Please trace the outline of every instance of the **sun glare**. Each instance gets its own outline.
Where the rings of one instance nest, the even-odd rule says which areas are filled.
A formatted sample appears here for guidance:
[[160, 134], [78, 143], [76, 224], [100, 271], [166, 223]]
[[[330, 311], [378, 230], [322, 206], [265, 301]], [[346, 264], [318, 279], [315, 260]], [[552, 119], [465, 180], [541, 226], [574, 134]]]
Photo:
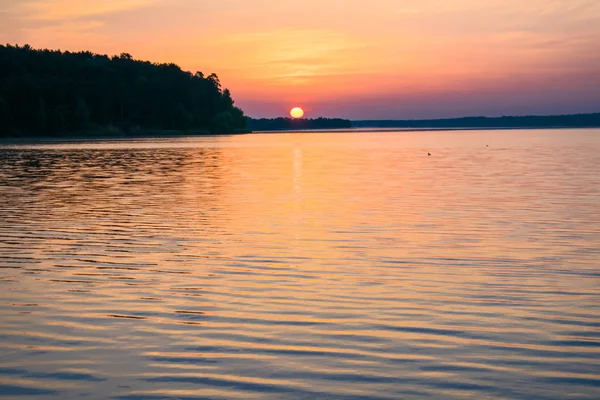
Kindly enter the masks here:
[[298, 107], [294, 107], [290, 112], [291, 117], [296, 118], [300, 118], [304, 116], [304, 111], [302, 108]]

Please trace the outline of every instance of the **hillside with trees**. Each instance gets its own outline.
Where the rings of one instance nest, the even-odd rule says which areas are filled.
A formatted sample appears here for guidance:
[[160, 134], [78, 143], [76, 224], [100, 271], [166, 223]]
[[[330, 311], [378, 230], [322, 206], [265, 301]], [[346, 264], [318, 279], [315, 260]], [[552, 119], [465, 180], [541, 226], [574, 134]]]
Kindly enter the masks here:
[[0, 46], [0, 137], [27, 136], [53, 136], [77, 133], [98, 132], [105, 134], [116, 134], [157, 133], [169, 131], [192, 133], [233, 133], [245, 129], [246, 119], [242, 110], [236, 107], [228, 89], [223, 89], [216, 74], [205, 76], [200, 71], [194, 74], [184, 71], [176, 64], [158, 64], [136, 60], [129, 54], [111, 57], [87, 52], [66, 52], [50, 50], [36, 50], [28, 46]]

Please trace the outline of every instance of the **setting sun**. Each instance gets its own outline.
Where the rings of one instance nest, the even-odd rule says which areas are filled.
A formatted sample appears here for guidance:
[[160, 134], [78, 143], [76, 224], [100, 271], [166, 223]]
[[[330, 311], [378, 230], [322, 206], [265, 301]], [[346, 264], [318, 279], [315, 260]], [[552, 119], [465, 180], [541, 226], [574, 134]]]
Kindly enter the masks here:
[[290, 112], [291, 117], [296, 118], [300, 118], [304, 116], [304, 111], [302, 108], [298, 107], [294, 107]]

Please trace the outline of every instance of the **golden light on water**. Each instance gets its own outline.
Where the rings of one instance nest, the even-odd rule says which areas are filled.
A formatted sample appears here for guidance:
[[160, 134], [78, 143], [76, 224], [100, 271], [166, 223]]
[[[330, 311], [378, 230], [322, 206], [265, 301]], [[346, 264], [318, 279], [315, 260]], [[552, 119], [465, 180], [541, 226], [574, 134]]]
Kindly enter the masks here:
[[304, 115], [304, 111], [302, 108], [298, 107], [294, 107], [290, 112], [291, 117], [294, 118], [302, 118]]

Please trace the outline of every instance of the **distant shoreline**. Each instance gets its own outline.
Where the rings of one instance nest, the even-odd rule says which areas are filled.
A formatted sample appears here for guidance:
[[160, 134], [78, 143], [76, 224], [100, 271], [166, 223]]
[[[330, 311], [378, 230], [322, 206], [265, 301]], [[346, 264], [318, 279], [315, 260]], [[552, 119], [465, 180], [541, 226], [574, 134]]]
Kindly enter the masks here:
[[374, 129], [431, 130], [515, 129], [552, 129], [575, 128], [587, 128], [600, 127], [600, 113], [533, 116], [518, 116], [486, 117], [482, 116], [439, 119], [407, 120], [351, 120], [336, 118], [299, 119], [284, 118], [262, 119], [249, 118], [246, 127], [256, 132], [280, 132], [325, 131], [334, 130], [339, 133], [344, 130], [353, 131], [360, 129]]
[[271, 133], [275, 134], [278, 133], [323, 133], [328, 132], [345, 133], [368, 132], [372, 131], [383, 132], [432, 132], [455, 131], [484, 131], [521, 130], [544, 130], [579, 129], [599, 129], [600, 125], [596, 126], [586, 126], [582, 127], [564, 126], [532, 127], [434, 127], [430, 128], [410, 127], [405, 128], [399, 127], [361, 127], [351, 128], [329, 129], [316, 129], [294, 130], [276, 130], [254, 131], [250, 133], [262, 133], [260, 134]]
[[[555, 116], [498, 117], [500, 118], [476, 117], [430, 120], [368, 120], [356, 121], [322, 118], [314, 120], [308, 119], [294, 120], [287, 118], [255, 120], [250, 120], [255, 122], [270, 123], [271, 128], [280, 125], [281, 129], [239, 129], [231, 133], [212, 133], [205, 130], [164, 130], [142, 129], [132, 132], [119, 131], [99, 128], [90, 130], [45, 136], [41, 135], [32, 135], [0, 137], [0, 144], [21, 143], [54, 143], [66, 141], [80, 141], [123, 140], [153, 138], [157, 139], [213, 137], [238, 135], [256, 133], [260, 134], [303, 133], [321, 133], [325, 132], [346, 133], [356, 133], [373, 131], [382, 132], [418, 132], [471, 131], [492, 130], [496, 131], [507, 130], [526, 130], [549, 129], [553, 130], [568, 129], [587, 129], [600, 128], [600, 113]], [[328, 123], [335, 126], [320, 127], [324, 123]], [[506, 126], [498, 125], [504, 121]], [[346, 122], [345, 126], [337, 125]]]
[[484, 117], [483, 116], [439, 119], [411, 120], [352, 120], [352, 128], [423, 128], [427, 129], [442, 128], [452, 128], [465, 129], [469, 128], [482, 129], [489, 129], [493, 128], [504, 129], [540, 129], [600, 127], [600, 113], [589, 113], [585, 114], [554, 115], [536, 116], [518, 116]]

